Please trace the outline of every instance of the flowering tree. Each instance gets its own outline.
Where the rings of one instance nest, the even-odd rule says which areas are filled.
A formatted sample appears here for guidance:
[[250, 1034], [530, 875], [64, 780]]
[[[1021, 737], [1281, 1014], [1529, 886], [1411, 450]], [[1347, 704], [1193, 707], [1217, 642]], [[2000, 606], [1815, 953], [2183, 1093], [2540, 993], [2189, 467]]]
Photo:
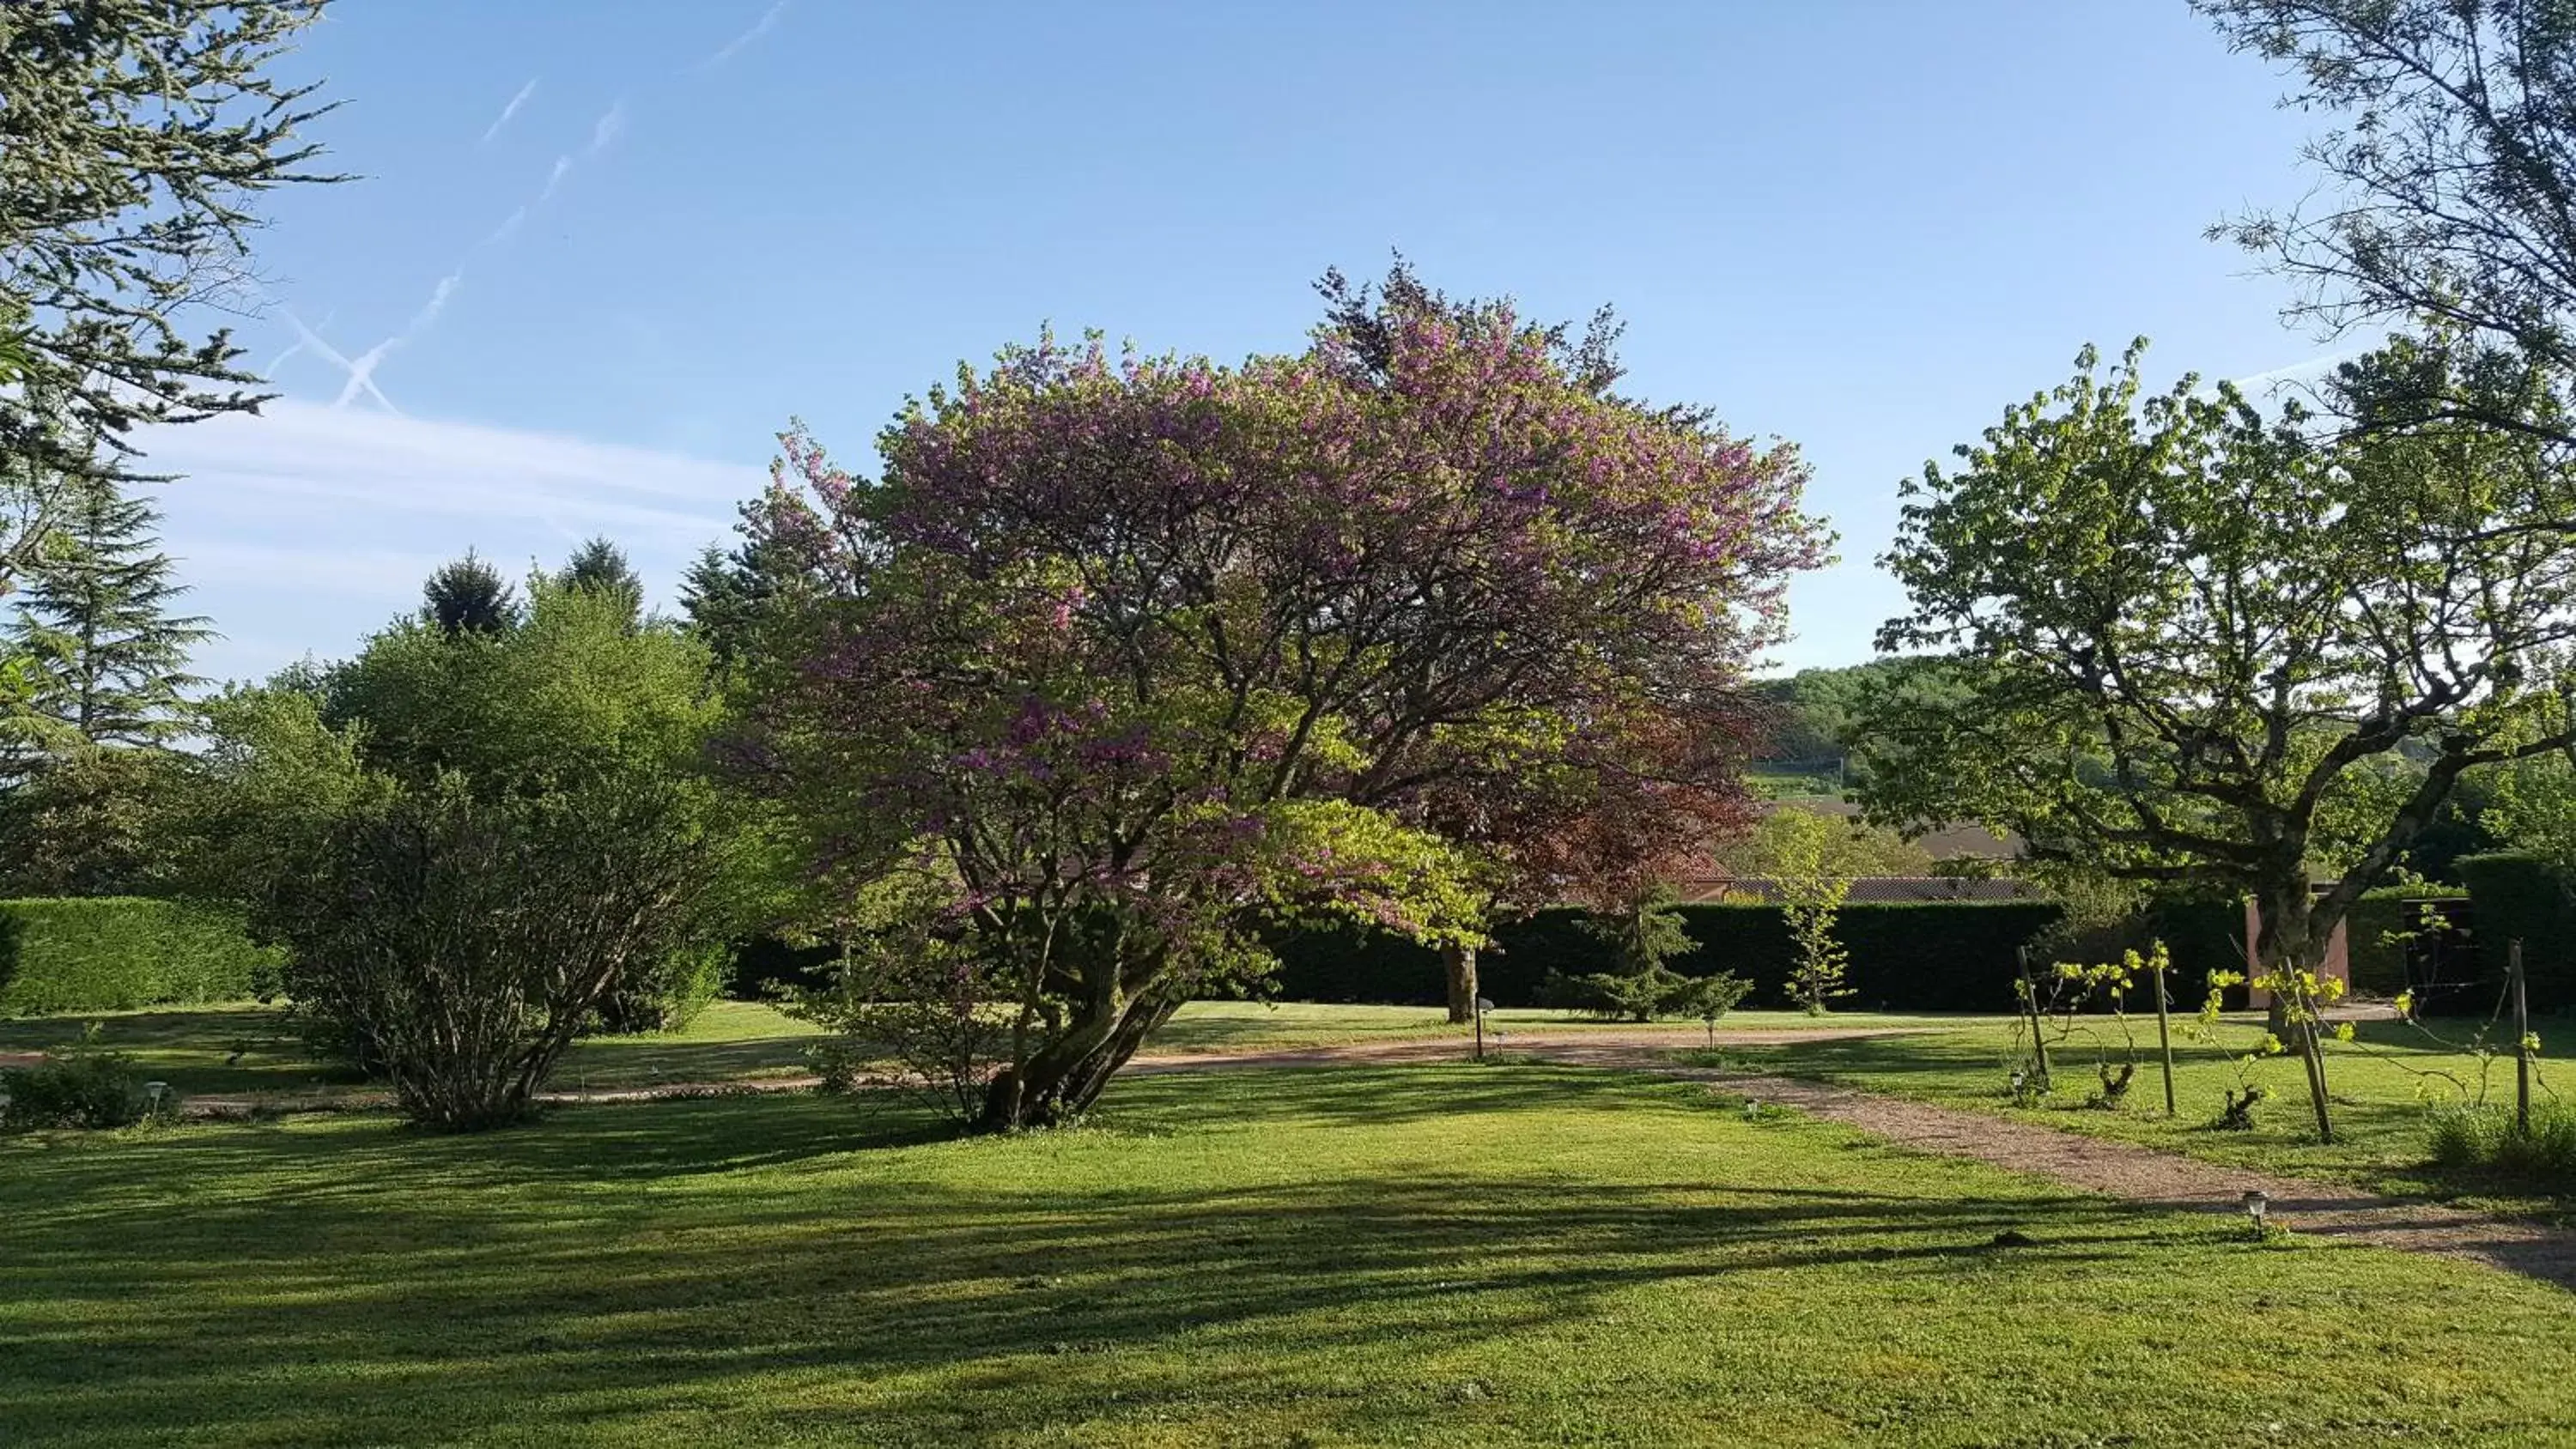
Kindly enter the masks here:
[[1299, 919], [1352, 919], [1438, 945], [1473, 946], [1494, 902], [1570, 890], [1631, 863], [1572, 857], [1564, 842], [1702, 838], [1741, 819], [1742, 668], [1779, 631], [1782, 584], [1821, 554], [1820, 529], [1797, 510], [1804, 473], [1792, 449], [1739, 442], [1698, 412], [1651, 409], [1613, 394], [1606, 328], [1582, 338], [1521, 322], [1507, 305], [1450, 302], [1398, 272], [1382, 294], [1326, 282], [1333, 309], [1306, 352], [1229, 367], [1038, 342], [908, 407], [882, 435], [880, 480], [842, 472], [802, 433], [788, 434], [774, 489], [749, 515], [754, 538], [820, 580], [752, 669], [753, 721], [737, 759], [806, 822], [822, 872], [855, 885], [901, 876], [988, 988], [952, 996], [1009, 1020], [980, 1120], [993, 1129], [1045, 1123], [1082, 1110], [1149, 1033], [1194, 991], [1266, 968], [1257, 929]]

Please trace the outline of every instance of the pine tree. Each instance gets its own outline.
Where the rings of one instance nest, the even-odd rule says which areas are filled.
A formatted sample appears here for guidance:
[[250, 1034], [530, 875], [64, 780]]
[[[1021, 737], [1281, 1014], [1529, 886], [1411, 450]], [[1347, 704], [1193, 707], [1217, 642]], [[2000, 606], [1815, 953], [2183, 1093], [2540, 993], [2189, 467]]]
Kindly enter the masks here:
[[605, 536], [595, 536], [581, 545], [554, 578], [559, 587], [611, 597], [622, 602], [631, 624], [640, 621], [644, 597], [643, 583], [620, 548]]
[[422, 617], [451, 635], [465, 632], [502, 633], [517, 621], [518, 608], [515, 590], [492, 565], [470, 549], [463, 557], [440, 567], [425, 581]]
[[205, 681], [185, 671], [192, 647], [215, 636], [203, 617], [174, 615], [170, 606], [188, 590], [175, 581], [173, 561], [158, 547], [159, 509], [149, 498], [105, 476], [78, 479], [78, 494], [40, 562], [28, 572], [8, 634], [9, 650], [30, 660], [27, 711], [64, 738], [106, 748], [163, 745], [186, 730], [186, 692]]

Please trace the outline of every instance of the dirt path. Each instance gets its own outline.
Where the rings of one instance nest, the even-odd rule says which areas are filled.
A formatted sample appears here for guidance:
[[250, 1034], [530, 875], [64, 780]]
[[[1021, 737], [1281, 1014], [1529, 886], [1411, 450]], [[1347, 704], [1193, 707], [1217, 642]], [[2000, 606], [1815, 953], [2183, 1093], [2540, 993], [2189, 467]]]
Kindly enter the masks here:
[[[2152, 1207], [2237, 1215], [2246, 1190], [2266, 1193], [2275, 1221], [2301, 1234], [2460, 1258], [2506, 1269], [2576, 1292], [2576, 1233], [2305, 1179], [2272, 1176], [1966, 1109], [1942, 1107], [1822, 1082], [1680, 1065], [1663, 1053], [1698, 1043], [1667, 1032], [1657, 1041], [1520, 1036], [1506, 1044], [1510, 1051], [1558, 1062], [1702, 1081], [1734, 1094], [1848, 1125], [1909, 1149], [1975, 1160]], [[1444, 1041], [1221, 1058], [1200, 1056], [1139, 1059], [1133, 1068], [1146, 1071], [1458, 1059], [1458, 1044]], [[1751, 1045], [1814, 1039], [1795, 1032], [1721, 1034], [1722, 1041]]]

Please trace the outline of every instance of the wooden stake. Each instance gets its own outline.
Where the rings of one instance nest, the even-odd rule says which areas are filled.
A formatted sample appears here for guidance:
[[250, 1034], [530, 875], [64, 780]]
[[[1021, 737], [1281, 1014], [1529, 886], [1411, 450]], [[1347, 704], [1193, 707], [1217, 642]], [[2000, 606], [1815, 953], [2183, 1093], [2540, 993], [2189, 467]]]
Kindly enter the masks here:
[[2046, 1091], [2050, 1083], [2050, 1071], [2045, 1044], [2042, 1019], [2035, 980], [2031, 976], [2028, 945], [2017, 947], [2017, 958], [2022, 979], [2025, 986], [2025, 1000], [2030, 1023], [2038, 1089]]
[[2527, 1137], [2530, 1133], [2530, 1082], [2532, 1062], [2529, 1047], [2530, 1033], [2522, 939], [2513, 939], [2508, 946], [2509, 974], [2516, 1045], [2516, 1125], [2518, 1134]]
[[2174, 1063], [2169, 1030], [2168, 1000], [2164, 969], [2161, 964], [2152, 972], [2162, 1066], [2165, 1111], [2169, 1118], [2177, 1115], [2174, 1075]]

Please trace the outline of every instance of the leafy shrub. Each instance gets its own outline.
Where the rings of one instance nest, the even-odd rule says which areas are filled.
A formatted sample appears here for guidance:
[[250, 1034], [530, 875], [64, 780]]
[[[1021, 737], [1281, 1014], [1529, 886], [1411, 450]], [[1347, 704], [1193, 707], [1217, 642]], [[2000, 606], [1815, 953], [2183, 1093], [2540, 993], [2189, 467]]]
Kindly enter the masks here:
[[38, 1065], [0, 1070], [0, 1131], [24, 1131], [45, 1128], [103, 1129], [130, 1126], [143, 1121], [156, 1110], [166, 1114], [175, 1111], [176, 1098], [164, 1092], [156, 1104], [130, 1060], [122, 1055], [85, 1046], [55, 1053]]
[[2561, 1190], [2576, 1189], [2576, 1107], [2559, 1104], [2535, 1108], [2528, 1136], [2516, 1131], [2512, 1109], [2495, 1106], [2449, 1105], [2434, 1108], [2428, 1125], [2427, 1144], [2431, 1163], [2448, 1173], [2496, 1178]]
[[682, 1030], [723, 991], [733, 966], [732, 949], [719, 943], [695, 943], [621, 977], [599, 1008], [597, 1028], [620, 1035]]
[[239, 917], [228, 911], [189, 903], [137, 898], [0, 900], [0, 1015], [52, 1015], [243, 999], [276, 991], [280, 956], [251, 942]]
[[607, 787], [534, 799], [478, 800], [453, 785], [394, 794], [352, 811], [317, 840], [294, 877], [275, 888], [256, 910], [260, 928], [291, 949], [287, 985], [316, 1042], [386, 1076], [405, 1112], [426, 1125], [462, 1131], [526, 1117], [562, 1052], [632, 962], [667, 960], [691, 943], [699, 892], [711, 870], [703, 843], [658, 789]]

